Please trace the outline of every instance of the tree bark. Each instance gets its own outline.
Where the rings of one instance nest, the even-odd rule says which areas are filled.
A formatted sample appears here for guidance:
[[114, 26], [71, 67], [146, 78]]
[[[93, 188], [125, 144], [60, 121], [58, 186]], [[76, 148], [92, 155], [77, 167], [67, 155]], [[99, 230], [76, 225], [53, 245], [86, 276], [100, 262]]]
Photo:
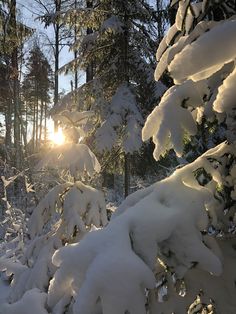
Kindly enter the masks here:
[[124, 195], [126, 198], [129, 194], [130, 190], [130, 155], [127, 153], [125, 153], [124, 156]]
[[[124, 24], [123, 43], [123, 70], [124, 80], [129, 86], [129, 73], [128, 54], [128, 40], [129, 36], [128, 31], [128, 27], [127, 22], [128, 24], [128, 18], [126, 10], [126, 4], [124, 3], [123, 11], [124, 13]], [[125, 191], [124, 195], [126, 198], [129, 194], [130, 186], [130, 161], [129, 154], [125, 152], [124, 161], [124, 189]]]
[[42, 137], [42, 131], [43, 119], [43, 115], [44, 107], [43, 100], [41, 100], [40, 114], [40, 118], [39, 133], [39, 146], [41, 145]]
[[32, 150], [34, 153], [35, 145], [35, 137], [36, 121], [36, 103], [34, 103], [33, 106], [33, 126], [32, 141]]
[[44, 139], [46, 145], [47, 135], [47, 104], [45, 100], [44, 107]]
[[11, 100], [9, 100], [7, 108], [5, 114], [5, 124], [6, 128], [5, 139], [5, 144], [7, 147], [11, 147], [12, 141], [12, 104]]
[[[93, 69], [93, 63], [90, 63], [87, 68], [86, 71], [86, 82], [88, 82], [92, 80], [94, 76]], [[93, 1], [91, 0], [87, 0], [86, 2], [87, 8], [92, 8], [93, 6]], [[92, 34], [93, 32], [94, 31], [90, 28], [87, 28], [87, 34]]]
[[[36, 150], [38, 149], [38, 145], [39, 133], [39, 124], [38, 126], [39, 122], [38, 124], [39, 118], [39, 103], [38, 94], [36, 97], [36, 118], [35, 120], [36, 124], [35, 139], [35, 144]], [[38, 93], [37, 89], [36, 92], [37, 93]]]
[[[21, 143], [20, 122], [21, 110], [20, 106], [19, 85], [18, 60], [18, 53], [17, 38], [13, 39], [13, 50], [11, 56], [12, 73], [11, 73], [13, 93], [14, 113], [14, 136], [15, 158], [15, 164], [16, 168], [20, 169], [21, 167]], [[12, 29], [12, 36], [17, 34], [16, 8], [16, 0], [12, 0], [11, 3], [11, 13], [10, 22]]]
[[[58, 20], [57, 20], [54, 26], [55, 34], [55, 56], [54, 54], [55, 59], [54, 76], [54, 107], [55, 109], [58, 104], [59, 96], [59, 77], [58, 73], [59, 67], [59, 57], [60, 51], [59, 47], [60, 41], [60, 24]], [[60, 12], [61, 8], [61, 0], [57, 0], [59, 1], [55, 1], [56, 9], [56, 13]], [[54, 131], [57, 132], [58, 130], [58, 125], [57, 121], [54, 121]]]

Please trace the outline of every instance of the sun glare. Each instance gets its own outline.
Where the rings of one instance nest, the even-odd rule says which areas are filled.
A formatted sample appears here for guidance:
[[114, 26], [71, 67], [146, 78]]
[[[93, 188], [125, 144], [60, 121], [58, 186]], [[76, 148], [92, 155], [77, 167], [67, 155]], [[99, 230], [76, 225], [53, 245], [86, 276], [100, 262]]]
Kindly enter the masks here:
[[61, 145], [64, 144], [65, 140], [65, 137], [64, 136], [61, 128], [59, 128], [57, 132], [53, 132], [49, 135], [51, 136], [49, 137], [52, 142], [57, 145]]

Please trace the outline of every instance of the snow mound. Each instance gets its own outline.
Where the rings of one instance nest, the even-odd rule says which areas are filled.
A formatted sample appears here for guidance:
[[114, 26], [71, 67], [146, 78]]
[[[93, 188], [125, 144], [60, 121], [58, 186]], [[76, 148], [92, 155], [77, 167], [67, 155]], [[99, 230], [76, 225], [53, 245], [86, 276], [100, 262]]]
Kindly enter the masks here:
[[48, 314], [48, 313], [45, 308], [47, 294], [42, 292], [39, 290], [35, 288], [26, 292], [23, 296], [22, 299], [17, 302], [10, 304], [4, 303], [0, 305], [0, 313], [3, 314], [32, 314], [32, 310], [34, 314]]

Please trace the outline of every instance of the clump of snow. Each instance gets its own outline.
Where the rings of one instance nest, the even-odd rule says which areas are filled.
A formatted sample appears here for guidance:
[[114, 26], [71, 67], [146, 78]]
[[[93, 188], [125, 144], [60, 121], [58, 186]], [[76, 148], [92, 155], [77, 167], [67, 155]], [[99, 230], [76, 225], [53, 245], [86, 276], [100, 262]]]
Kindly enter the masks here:
[[189, 6], [190, 0], [186, 0], [188, 1], [180, 1], [179, 3], [179, 7], [176, 15], [175, 24], [178, 30], [182, 30], [184, 21], [187, 14], [186, 15]]
[[82, 178], [86, 173], [90, 176], [93, 176], [95, 172], [100, 173], [101, 167], [96, 157], [92, 151], [91, 151], [87, 145], [83, 144], [66, 143], [52, 149], [40, 162], [36, 168], [40, 168], [49, 166], [58, 167], [59, 169], [68, 170], [73, 177], [81, 176]]
[[[207, 32], [202, 35], [195, 41], [189, 45], [188, 45], [179, 53], [175, 57], [168, 67], [169, 72], [174, 79], [176, 83], [180, 83], [188, 79], [197, 80], [201, 80], [210, 76], [214, 73], [221, 69], [223, 65], [235, 59], [236, 55], [236, 46], [234, 40], [236, 29], [236, 20], [228, 20], [218, 24]], [[218, 41], [221, 37], [221, 42], [220, 47]]]
[[[79, 181], [77, 181], [73, 187], [69, 191], [66, 195], [64, 200], [63, 211], [63, 217], [64, 223], [66, 230], [66, 235], [68, 236], [72, 234], [75, 227], [78, 227], [81, 232], [86, 232], [86, 226], [94, 225], [95, 227], [105, 226], [107, 223], [106, 206], [103, 194], [102, 192], [95, 189], [86, 185]], [[82, 220], [84, 216], [84, 221]]]
[[235, 108], [236, 108], [234, 87], [236, 76], [236, 67], [231, 74], [224, 80], [223, 84], [219, 87], [218, 92], [216, 99], [213, 104], [213, 106], [214, 110], [221, 113], [230, 111]]
[[34, 210], [29, 220], [28, 227], [28, 231], [31, 237], [33, 238], [36, 234], [40, 234], [43, 228], [52, 216], [56, 210], [56, 208], [61, 208], [62, 206], [60, 195], [68, 188], [72, 185], [70, 183], [66, 183], [64, 184], [60, 184], [51, 189], [39, 203], [35, 209]]
[[112, 15], [112, 16], [108, 18], [108, 19], [104, 21], [101, 27], [101, 31], [111, 32], [118, 33], [122, 33], [124, 25], [123, 24], [119, 18], [119, 17]]
[[26, 292], [20, 300], [16, 302], [11, 304], [5, 303], [0, 304], [0, 313], [3, 314], [32, 314], [32, 310], [35, 314], [48, 314], [48, 312], [45, 308], [47, 296], [47, 294], [35, 288]]
[[191, 112], [181, 106], [183, 102], [193, 107], [197, 107], [202, 105], [204, 95], [208, 93], [208, 88], [206, 82], [202, 81], [195, 83], [190, 80], [179, 86], [172, 86], [163, 96], [160, 103], [148, 117], [142, 131], [142, 137], [144, 141], [147, 141], [151, 136], [155, 145], [155, 150], [153, 154], [155, 159], [158, 160], [166, 151], [172, 147], [176, 152], [178, 156], [181, 156], [183, 149], [183, 139], [186, 133], [192, 135], [196, 134], [197, 128]]
[[73, 234], [74, 227], [76, 227], [82, 232], [86, 232], [86, 226], [95, 225], [96, 227], [107, 225], [106, 208], [104, 197], [102, 192], [84, 184], [77, 180], [74, 184], [69, 183], [58, 185], [55, 187], [45, 196], [34, 210], [28, 222], [29, 233], [32, 238], [37, 235], [41, 234], [46, 223], [55, 216], [56, 212], [60, 214], [62, 219], [60, 228], [60, 232], [68, 237]]
[[[187, 46], [188, 46], [204, 33], [215, 26], [218, 22], [210, 21], [200, 21], [194, 29], [189, 35], [182, 35], [181, 32], [178, 36], [178, 31], [175, 24], [169, 29], [167, 35], [163, 39], [160, 44], [157, 50], [156, 57], [158, 63], [155, 72], [155, 80], [159, 80], [161, 76], [175, 57], [179, 53]], [[170, 46], [170, 42], [175, 39], [175, 42]]]
[[100, 151], [107, 149], [109, 150], [116, 145], [120, 133], [123, 134], [123, 148], [126, 153], [132, 152], [138, 150], [141, 146], [141, 125], [143, 121], [142, 117], [137, 107], [137, 103], [134, 95], [130, 89], [127, 84], [122, 84], [117, 90], [115, 94], [112, 98], [110, 108], [110, 112], [107, 118], [103, 123], [96, 133], [96, 140], [97, 146]]

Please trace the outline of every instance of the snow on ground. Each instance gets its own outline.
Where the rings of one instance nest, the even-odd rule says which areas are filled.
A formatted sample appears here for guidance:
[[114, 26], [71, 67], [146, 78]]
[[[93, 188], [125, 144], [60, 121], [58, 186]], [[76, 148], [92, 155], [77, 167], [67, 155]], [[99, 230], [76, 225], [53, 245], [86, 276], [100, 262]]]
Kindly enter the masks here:
[[[2, 277], [0, 273], [0, 307], [2, 303], [4, 303], [7, 298], [10, 291], [10, 287], [7, 283]], [[1, 310], [1, 306], [0, 308]]]

